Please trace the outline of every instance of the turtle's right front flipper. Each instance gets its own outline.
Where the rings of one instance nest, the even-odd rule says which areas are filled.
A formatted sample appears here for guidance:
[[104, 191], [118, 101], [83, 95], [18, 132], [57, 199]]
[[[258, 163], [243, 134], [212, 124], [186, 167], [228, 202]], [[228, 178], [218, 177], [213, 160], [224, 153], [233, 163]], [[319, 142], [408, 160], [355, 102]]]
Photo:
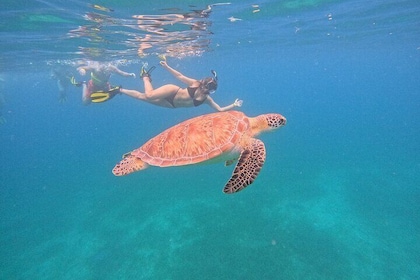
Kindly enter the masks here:
[[236, 166], [230, 179], [225, 186], [223, 192], [229, 194], [237, 192], [252, 184], [258, 175], [265, 161], [266, 156], [266, 152], [264, 143], [260, 140], [254, 138], [242, 152]]

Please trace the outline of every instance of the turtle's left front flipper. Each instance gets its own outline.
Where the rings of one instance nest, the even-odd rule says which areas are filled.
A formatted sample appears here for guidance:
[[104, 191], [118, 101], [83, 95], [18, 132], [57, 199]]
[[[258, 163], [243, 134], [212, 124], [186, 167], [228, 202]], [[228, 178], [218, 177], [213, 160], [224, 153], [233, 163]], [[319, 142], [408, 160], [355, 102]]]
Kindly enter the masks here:
[[241, 153], [240, 157], [231, 177], [225, 186], [223, 192], [229, 194], [237, 192], [252, 184], [258, 175], [265, 161], [266, 155], [265, 145], [261, 140], [253, 138], [250, 142], [244, 149]]

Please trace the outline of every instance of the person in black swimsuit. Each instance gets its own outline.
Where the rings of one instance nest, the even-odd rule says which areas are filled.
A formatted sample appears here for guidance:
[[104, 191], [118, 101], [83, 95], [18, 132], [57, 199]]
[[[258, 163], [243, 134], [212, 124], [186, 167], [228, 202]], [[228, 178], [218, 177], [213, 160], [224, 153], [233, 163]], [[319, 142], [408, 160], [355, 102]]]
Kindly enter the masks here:
[[187, 85], [189, 87], [183, 88], [173, 84], [167, 84], [155, 89], [153, 87], [151, 83], [150, 73], [153, 68], [152, 68], [147, 72], [143, 67], [140, 75], [143, 79], [145, 91], [144, 93], [134, 90], [130, 90], [121, 88], [120, 92], [143, 101], [156, 105], [169, 108], [190, 107], [198, 106], [204, 103], [208, 105], [217, 111], [225, 111], [242, 106], [242, 100], [236, 99], [234, 103], [224, 107], [220, 107], [210, 96], [217, 88], [217, 76], [216, 72], [212, 70], [213, 77], [209, 77], [199, 80], [187, 77], [181, 73], [169, 66], [165, 60], [164, 60], [159, 63], [172, 74], [176, 78]]

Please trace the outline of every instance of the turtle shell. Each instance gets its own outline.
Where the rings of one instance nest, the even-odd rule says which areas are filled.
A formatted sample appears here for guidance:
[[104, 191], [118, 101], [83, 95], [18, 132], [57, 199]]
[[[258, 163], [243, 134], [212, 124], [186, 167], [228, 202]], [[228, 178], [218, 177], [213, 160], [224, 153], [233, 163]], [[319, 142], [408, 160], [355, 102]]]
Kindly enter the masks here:
[[132, 155], [151, 165], [162, 167], [186, 165], [198, 163], [215, 158], [230, 152], [237, 146], [244, 134], [250, 133], [249, 128], [249, 121], [244, 113], [236, 111], [228, 111], [228, 112], [208, 114], [189, 119], [166, 130], [149, 140], [141, 147], [131, 152]]

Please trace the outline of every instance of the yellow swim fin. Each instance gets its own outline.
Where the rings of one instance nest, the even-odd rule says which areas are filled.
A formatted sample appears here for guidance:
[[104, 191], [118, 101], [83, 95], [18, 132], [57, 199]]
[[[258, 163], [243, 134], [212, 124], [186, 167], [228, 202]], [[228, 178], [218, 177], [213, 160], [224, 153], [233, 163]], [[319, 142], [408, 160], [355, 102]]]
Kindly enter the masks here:
[[102, 92], [94, 92], [90, 95], [91, 101], [91, 102], [95, 103], [99, 103], [104, 102], [110, 99], [110, 97], [111, 97], [109, 92], [105, 92], [101, 91]]
[[117, 86], [110, 89], [108, 90], [110, 91], [100, 91], [94, 92], [90, 95], [91, 101], [91, 102], [96, 103], [101, 103], [106, 101], [110, 99], [120, 92], [120, 88], [121, 87]]

